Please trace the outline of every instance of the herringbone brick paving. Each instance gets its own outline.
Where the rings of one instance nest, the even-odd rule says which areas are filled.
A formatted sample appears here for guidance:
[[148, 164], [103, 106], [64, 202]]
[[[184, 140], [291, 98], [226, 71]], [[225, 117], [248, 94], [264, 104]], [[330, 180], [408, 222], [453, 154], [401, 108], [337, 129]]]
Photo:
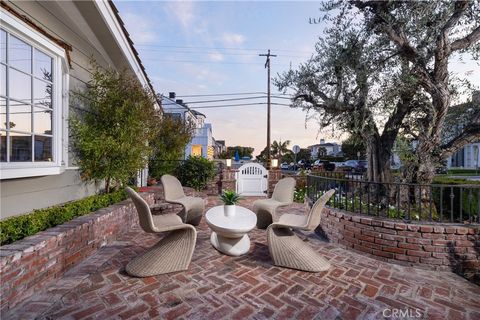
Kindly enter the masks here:
[[[204, 220], [198, 228], [198, 240], [189, 271], [140, 279], [125, 275], [124, 267], [128, 261], [158, 240], [158, 236], [146, 234], [137, 228], [122, 236], [120, 240], [108, 245], [67, 273], [53, 285], [38, 293], [2, 317], [2, 319], [148, 319], [326, 319], [381, 319], [391, 316], [395, 308], [404, 311], [397, 319], [417, 319], [419, 314], [424, 319], [480, 319], [480, 288], [453, 273], [422, 270], [386, 263], [345, 250], [321, 240], [314, 234], [308, 234], [309, 244], [330, 261], [332, 267], [328, 272], [310, 273], [281, 268], [273, 266], [268, 251], [265, 231], [255, 229], [250, 234], [252, 245], [250, 253], [240, 257], [231, 257], [220, 254], [209, 244], [210, 231]], [[303, 212], [303, 206], [295, 205], [282, 211]], [[254, 198], [247, 198], [240, 204], [250, 208]], [[208, 201], [209, 207], [216, 205], [217, 197], [210, 197]]]

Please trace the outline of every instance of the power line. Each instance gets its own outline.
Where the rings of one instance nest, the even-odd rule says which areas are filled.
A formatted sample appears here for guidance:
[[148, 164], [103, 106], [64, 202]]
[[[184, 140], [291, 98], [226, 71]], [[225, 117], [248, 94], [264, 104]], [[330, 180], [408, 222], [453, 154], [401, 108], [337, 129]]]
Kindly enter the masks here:
[[[258, 65], [258, 63], [240, 62], [235, 62], [217, 61], [197, 60], [181, 60], [165, 59], [147, 58], [142, 59], [151, 61], [169, 63], [198, 63], [217, 64], [221, 64], [242, 65]], [[289, 67], [289, 65], [283, 64], [274, 64], [277, 66]]]
[[[261, 105], [265, 105], [268, 103], [262, 102], [257, 102], [259, 103], [254, 103], [234, 104], [205, 106], [197, 106], [199, 107], [190, 108], [188, 108], [192, 110], [201, 109], [224, 108], [233, 107], [248, 106]], [[184, 111], [187, 109], [183, 108], [169, 108], [164, 111], [167, 111], [180, 110]], [[271, 103], [271, 105], [278, 106], [286, 106], [290, 107], [290, 105], [289, 104], [275, 103]]]
[[[236, 53], [220, 51], [194, 51], [180, 50], [158, 49], [148, 49], [142, 48], [141, 51], [148, 52], [174, 53], [202, 55], [203, 54], [217, 54], [229, 56], [257, 56], [257, 54], [253, 53]], [[297, 55], [287, 55], [281, 54], [283, 55], [279, 55], [279, 58], [307, 58], [311, 56], [309, 55], [305, 55], [301, 56]]]
[[[182, 46], [168, 45], [146, 44], [136, 44], [137, 47], [149, 47], [170, 48], [190, 49], [194, 49], [227, 50], [233, 50], [254, 51], [258, 51], [265, 50], [265, 48], [246, 48], [224, 47], [215, 47], [193, 46]], [[271, 49], [280, 52], [301, 52], [310, 54], [314, 52], [297, 50], [279, 49]]]
[[264, 92], [246, 92], [242, 93], [226, 93], [208, 94], [203, 94], [185, 95], [177, 95], [177, 97], [183, 97], [181, 98], [188, 97], [200, 97], [217, 96], [221, 96], [240, 95], [244, 95], [263, 94], [267, 94]]
[[[175, 96], [181, 98], [192, 97], [202, 97], [217, 96], [221, 96], [240, 95], [246, 95], [261, 94], [265, 95], [268, 93], [264, 92], [256, 91], [258, 92], [249, 92], [229, 93], [222, 93], [202, 94], [182, 95], [177, 95]], [[279, 96], [293, 96], [292, 94], [278, 93], [272, 93], [272, 97]], [[282, 98], [284, 97], [280, 97], [278, 98]]]
[[[259, 99], [267, 97], [267, 96], [263, 95], [265, 96], [247, 97], [234, 98], [222, 99], [211, 100], [195, 101], [191, 101], [188, 102], [186, 101], [182, 103], [189, 105], [188, 104], [207, 103], [224, 102], [229, 101], [246, 100], [255, 99]], [[179, 103], [170, 102], [172, 103], [167, 102], [162, 105], [168, 105], [177, 104]], [[284, 99], [289, 99], [287, 98], [286, 98]]]

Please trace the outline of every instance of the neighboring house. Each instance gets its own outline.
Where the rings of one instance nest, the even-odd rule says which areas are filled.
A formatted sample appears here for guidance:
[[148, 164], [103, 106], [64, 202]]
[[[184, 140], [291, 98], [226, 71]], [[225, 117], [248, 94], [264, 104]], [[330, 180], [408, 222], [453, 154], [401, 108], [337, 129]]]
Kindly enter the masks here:
[[176, 99], [176, 95], [175, 92], [170, 92], [168, 97], [164, 96], [159, 96], [161, 100], [162, 106], [164, 113], [169, 114], [174, 118], [182, 120], [193, 124], [195, 128], [194, 135], [192, 139], [185, 148], [184, 159], [186, 159], [190, 156], [200, 156], [209, 159], [213, 159], [215, 155], [215, 141], [212, 135], [212, 128], [211, 124], [205, 122], [206, 116], [199, 112], [190, 108], [180, 99]]
[[321, 157], [322, 156], [339, 156], [341, 153], [341, 145], [337, 144], [336, 142], [330, 143], [331, 142], [326, 143], [324, 139], [320, 139], [320, 144], [316, 144], [308, 147], [308, 149], [310, 149], [312, 159], [316, 159]]
[[[476, 141], [475, 143], [468, 144], [447, 158], [447, 168], [459, 168], [476, 169], [480, 167], [480, 141]], [[480, 106], [480, 91], [475, 91], [472, 95], [471, 101], [460, 105], [452, 106], [451, 109], [460, 108], [461, 112], [468, 114], [468, 109], [473, 110], [479, 110]], [[458, 135], [464, 129], [465, 121], [459, 120], [455, 117], [456, 124], [450, 126], [448, 132], [444, 133], [444, 136], [449, 139]]]
[[447, 168], [458, 168], [475, 169], [480, 168], [480, 140], [479, 142], [466, 145], [451, 156], [447, 160]]
[[226, 147], [225, 140], [215, 140], [214, 143], [215, 152], [214, 153], [214, 158], [219, 158], [222, 154], [226, 153], [227, 149]]
[[79, 199], [95, 193], [102, 185], [83, 183], [69, 151], [69, 138], [68, 121], [69, 113], [81, 108], [70, 95], [70, 91], [83, 88], [90, 79], [89, 67], [92, 58], [101, 66], [130, 71], [137, 76], [142, 85], [153, 90], [152, 86], [114, 5], [109, 1], [1, 1], [0, 92], [0, 160], [1, 219], [33, 210]]

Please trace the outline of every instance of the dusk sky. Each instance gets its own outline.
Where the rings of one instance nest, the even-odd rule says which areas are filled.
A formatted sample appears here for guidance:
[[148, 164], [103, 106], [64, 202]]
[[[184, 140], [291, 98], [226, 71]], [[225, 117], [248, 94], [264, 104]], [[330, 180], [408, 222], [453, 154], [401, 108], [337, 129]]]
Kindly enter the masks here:
[[[165, 95], [174, 90], [179, 98], [187, 102], [254, 97], [260, 98], [234, 101], [199, 103], [190, 103], [189, 106], [205, 114], [208, 122], [212, 123], [214, 139], [226, 141], [227, 146], [239, 145], [255, 147], [254, 156], [266, 146], [266, 105], [255, 105], [218, 108], [201, 108], [206, 106], [260, 102], [265, 104], [266, 78], [265, 59], [257, 55], [271, 49], [278, 57], [272, 59], [272, 77], [308, 59], [314, 51], [314, 46], [324, 26], [308, 24], [308, 18], [320, 16], [319, 2], [169, 2], [155, 1], [114, 1], [117, 6], [157, 92]], [[283, 106], [272, 106], [272, 140], [292, 140], [291, 146], [297, 144], [303, 147], [317, 143], [321, 137], [331, 141], [340, 141], [339, 131], [323, 130], [319, 135], [319, 127], [315, 120], [305, 121], [307, 115], [304, 111]], [[454, 65], [460, 74], [467, 73], [479, 83], [479, 75], [472, 74], [474, 68], [479, 68], [472, 60]], [[260, 94], [226, 96], [182, 97], [188, 95], [195, 95], [258, 92]], [[274, 97], [273, 102], [287, 104], [289, 100]], [[272, 92], [279, 92], [272, 84]]]
[[[321, 32], [321, 26], [308, 24], [308, 17], [318, 14], [318, 2], [145, 2], [115, 1], [117, 6], [157, 92], [164, 94], [174, 90], [179, 98], [184, 95], [265, 92], [267, 79], [264, 58], [257, 55], [271, 49], [278, 57], [272, 59], [272, 76], [289, 68], [291, 63], [293, 68], [310, 57], [317, 39]], [[241, 145], [255, 147], [254, 155], [258, 154], [266, 145], [266, 104], [221, 108], [198, 108], [212, 125], [215, 139], [226, 140], [226, 145]], [[272, 140], [289, 140], [304, 147], [315, 143], [322, 137], [333, 138], [326, 132], [317, 137], [319, 127], [313, 120], [308, 122], [305, 129], [305, 112], [284, 106], [272, 106]], [[188, 104], [191, 107], [260, 102], [266, 103], [265, 93], [238, 96], [182, 97], [185, 102], [238, 98], [236, 97], [262, 97], [257, 99], [198, 104]], [[274, 98], [272, 102], [288, 104], [288, 99]], [[272, 93], [278, 91], [272, 84]]]

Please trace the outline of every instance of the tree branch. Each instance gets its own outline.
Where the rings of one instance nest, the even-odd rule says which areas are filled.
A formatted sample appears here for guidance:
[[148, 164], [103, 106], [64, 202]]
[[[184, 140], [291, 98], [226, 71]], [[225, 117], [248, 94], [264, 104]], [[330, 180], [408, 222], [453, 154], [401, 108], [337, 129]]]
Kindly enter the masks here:
[[295, 96], [293, 100], [303, 99], [306, 102], [311, 103], [315, 107], [319, 107], [324, 109], [330, 112], [345, 112], [352, 111], [355, 109], [351, 106], [343, 103], [337, 100], [329, 98], [325, 93], [319, 91], [317, 94], [323, 99], [324, 103], [320, 104], [310, 95], [306, 94], [302, 94]]
[[476, 28], [469, 34], [465, 37], [454, 41], [451, 45], [451, 49], [452, 51], [456, 51], [468, 48], [471, 45], [475, 43], [480, 40], [480, 25]]
[[480, 123], [476, 123], [469, 126], [456, 137], [448, 143], [441, 147], [442, 152], [441, 153], [441, 158], [444, 159], [448, 157], [466, 145], [472, 143], [480, 141]]

